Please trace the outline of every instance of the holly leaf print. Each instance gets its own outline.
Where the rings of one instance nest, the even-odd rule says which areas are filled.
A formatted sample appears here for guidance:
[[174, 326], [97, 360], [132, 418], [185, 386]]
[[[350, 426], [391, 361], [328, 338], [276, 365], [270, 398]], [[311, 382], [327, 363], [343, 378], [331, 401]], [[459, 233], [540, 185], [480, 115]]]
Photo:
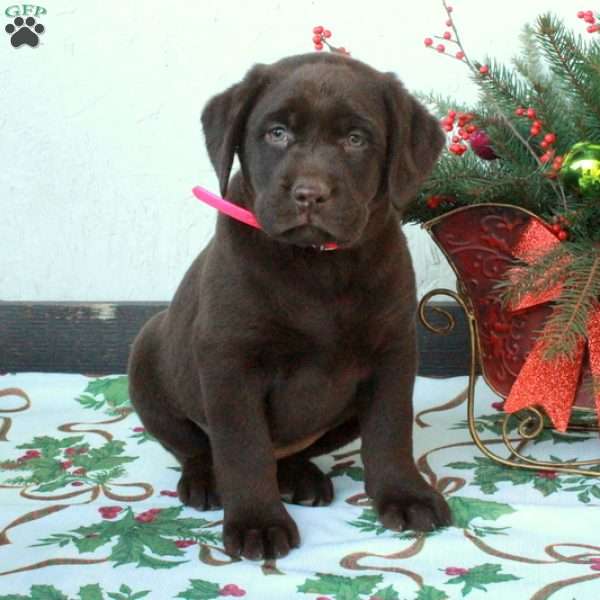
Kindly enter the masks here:
[[478, 589], [487, 592], [486, 584], [499, 583], [521, 579], [513, 575], [501, 573], [502, 567], [501, 565], [486, 563], [469, 569], [466, 573], [451, 579], [446, 582], [448, 584], [462, 584], [463, 588], [461, 592], [463, 597], [467, 595], [474, 589]]
[[125, 474], [121, 465], [137, 460], [137, 457], [123, 456], [125, 442], [112, 440], [97, 448], [90, 448], [87, 443], [79, 443], [83, 440], [82, 436], [59, 439], [43, 436], [34, 438], [32, 442], [17, 447], [27, 451], [15, 461], [10, 461], [2, 464], [2, 468], [9, 470], [29, 471], [24, 475], [7, 480], [7, 483], [19, 485], [38, 485], [33, 491], [43, 493], [55, 491], [77, 481], [76, 485], [103, 485]]
[[[150, 509], [136, 515], [130, 507], [125, 508], [117, 507], [103, 507], [99, 509], [104, 518], [101, 522], [88, 526], [79, 527], [68, 534], [55, 534], [47, 538], [43, 538], [36, 546], [74, 544], [80, 553], [89, 553], [109, 544], [113, 544], [108, 559], [115, 567], [128, 564], [155, 569], [170, 568], [187, 561], [165, 560], [161, 557], [181, 557], [185, 555], [184, 548], [200, 543], [218, 543], [220, 538], [218, 534], [207, 529], [209, 522], [198, 518], [178, 518], [184, 507], [174, 507], [166, 509]], [[121, 518], [115, 518], [122, 512]]]
[[81, 587], [78, 593], [80, 600], [104, 600], [102, 590], [99, 584], [90, 584]]
[[111, 416], [115, 416], [132, 412], [132, 409], [128, 393], [128, 381], [127, 376], [100, 378], [93, 381], [89, 382], [84, 391], [75, 399], [85, 408], [99, 410], [104, 408], [106, 413]]
[[378, 535], [380, 535], [388, 531], [379, 521], [375, 512], [373, 509], [365, 509], [356, 520], [348, 522], [350, 525], [359, 529], [363, 532], [372, 532]]
[[448, 598], [446, 593], [435, 588], [431, 586], [424, 585], [419, 591], [415, 599], [416, 600], [447, 600]]
[[484, 520], [495, 521], [505, 515], [517, 512], [510, 505], [503, 503], [482, 500], [474, 498], [452, 496], [448, 499], [448, 503], [452, 512], [454, 526], [463, 529], [474, 529], [476, 534], [498, 532], [494, 528], [473, 526], [472, 521], [479, 518]]
[[375, 591], [372, 596], [370, 600], [399, 600], [399, 596], [397, 591], [390, 585], [390, 586]]
[[381, 583], [383, 579], [382, 575], [349, 577], [317, 573], [318, 579], [307, 579], [304, 584], [298, 586], [297, 591], [304, 593], [314, 593], [332, 595], [335, 600], [360, 600], [360, 595], [372, 594], [375, 586]]
[[212, 600], [218, 598], [221, 594], [219, 584], [203, 580], [193, 579], [188, 582], [192, 585], [188, 589], [178, 594], [175, 598], [182, 598], [186, 600]]

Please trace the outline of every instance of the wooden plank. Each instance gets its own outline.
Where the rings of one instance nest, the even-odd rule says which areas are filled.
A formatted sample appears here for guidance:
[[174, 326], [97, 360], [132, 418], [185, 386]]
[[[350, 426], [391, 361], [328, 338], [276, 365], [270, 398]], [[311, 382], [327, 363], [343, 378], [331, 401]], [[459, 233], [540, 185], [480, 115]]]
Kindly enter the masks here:
[[[154, 314], [167, 307], [169, 303], [153, 302], [100, 302], [96, 303], [56, 302], [0, 302], [0, 372], [70, 372], [102, 375], [124, 373], [131, 342], [144, 323]], [[446, 377], [466, 374], [468, 369], [468, 335], [466, 321], [461, 309], [454, 303], [439, 303], [456, 319], [456, 328], [452, 334], [445, 336], [433, 335], [419, 324], [420, 375]], [[433, 323], [443, 323], [443, 319], [432, 313]]]

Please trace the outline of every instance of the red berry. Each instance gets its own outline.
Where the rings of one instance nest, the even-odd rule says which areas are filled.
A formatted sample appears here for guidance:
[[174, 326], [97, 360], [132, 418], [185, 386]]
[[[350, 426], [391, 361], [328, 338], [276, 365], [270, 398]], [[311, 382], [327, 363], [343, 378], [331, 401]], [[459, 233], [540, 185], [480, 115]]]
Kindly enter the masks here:
[[588, 33], [594, 33], [596, 30], [596, 26], [592, 25], [589, 25], [586, 29]]
[[528, 118], [533, 120], [534, 119], [536, 118], [537, 114], [534, 108], [528, 108], [526, 112]]
[[455, 119], [457, 114], [455, 110], [449, 110], [448, 113], [448, 118], [453, 119]]
[[472, 133], [476, 131], [477, 129], [477, 127], [475, 125], [471, 124], [467, 125], [466, 125], [465, 129], [467, 133]]
[[314, 34], [318, 34], [319, 36], [322, 32], [323, 34], [324, 28], [321, 26], [315, 26], [312, 31], [313, 31]]
[[535, 127], [531, 127], [530, 132], [531, 135], [535, 137], [535, 136], [539, 135], [541, 131], [540, 129]]
[[223, 596], [229, 596], [240, 597], [246, 595], [246, 591], [240, 588], [235, 584], [228, 584], [219, 589], [219, 594]]
[[146, 431], [145, 430], [145, 428], [141, 426], [137, 426], [132, 429], [132, 431], [137, 433]]
[[544, 140], [540, 142], [540, 147], [544, 149], [545, 149], [550, 145]]
[[98, 509], [101, 515], [105, 519], [112, 519], [116, 517], [123, 509], [118, 506], [111, 506], [109, 507], [102, 507]]
[[175, 543], [176, 547], [181, 548], [186, 548], [195, 544], [196, 544], [196, 540], [176, 540]]
[[577, 12], [577, 17], [582, 20], [585, 15], [584, 11], [581, 11], [581, 10]]
[[439, 44], [436, 46], [436, 50], [440, 53], [441, 53], [445, 52], [445, 46], [443, 44]]
[[454, 143], [458, 143], [462, 138], [456, 135], [452, 137], [452, 142]]
[[451, 6], [447, 6], [447, 12], [449, 13], [453, 12], [453, 7]]
[[594, 18], [593, 14], [586, 14], [583, 19], [585, 22], [594, 24], [593, 23], [595, 22], [595, 16]]
[[479, 70], [481, 74], [485, 74], [489, 73], [489, 66], [485, 65], [482, 65]]
[[450, 151], [455, 154], [460, 156], [461, 155], [467, 150], [466, 146], [458, 143], [456, 144], [451, 144], [450, 147]]
[[79, 481], [75, 481], [70, 485], [77, 487], [82, 486], [83, 484], [83, 482]]
[[82, 476], [86, 474], [86, 469], [84, 468], [78, 468], [73, 471], [74, 476], [75, 475]]
[[544, 141], [545, 141], [549, 144], [551, 144], [555, 143], [556, 139], [556, 135], [553, 133], [547, 133], [544, 137]]
[[493, 408], [498, 411], [503, 411], [504, 407], [504, 402], [500, 401], [496, 401], [498, 402], [494, 402], [491, 404], [492, 408]]
[[559, 240], [563, 241], [567, 240], [569, 236], [567, 231], [565, 230], [560, 230], [562, 231], [558, 232], [557, 236]]
[[76, 454], [76, 449], [72, 447], [70, 447], [65, 450], [65, 455], [70, 456], [72, 456]]
[[314, 35], [312, 39], [315, 45], [321, 43], [321, 39], [322, 39], [320, 35]]
[[443, 38], [447, 40], [450, 40], [451, 38], [451, 34], [450, 32], [446, 32], [443, 34]]
[[444, 570], [446, 575], [455, 576], [461, 576], [466, 574], [470, 571], [468, 569], [459, 567], [448, 567]]
[[448, 132], [451, 132], [453, 129], [454, 128], [453, 125], [449, 124], [443, 126], [443, 129]]
[[460, 51], [455, 54], [456, 58], [460, 60], [464, 59], [465, 55], [465, 53], [461, 51]]
[[532, 126], [537, 128], [541, 129], [543, 125], [542, 121], [536, 119], [536, 120], [533, 121]]
[[562, 229], [561, 225], [557, 223], [551, 225], [551, 228], [554, 233], [558, 234]]
[[330, 30], [324, 30], [322, 35], [326, 38], [330, 38], [332, 34]]
[[36, 450], [27, 450], [25, 454], [25, 456], [27, 460], [40, 457], [41, 455], [42, 454], [38, 451]]
[[526, 110], [524, 108], [520, 107], [515, 110], [515, 114], [518, 116], [523, 116], [526, 114]]
[[73, 464], [72, 461], [68, 460], [67, 461], [63, 461], [59, 463], [62, 469], [65, 470], [69, 469], [72, 465]]
[[448, 19], [445, 24], [446, 24], [447, 27], [451, 27], [453, 24], [451, 19]]
[[323, 49], [323, 44], [319, 43], [314, 45], [315, 50], [320, 51]]
[[425, 38], [424, 42], [425, 46], [429, 47], [433, 45], [433, 39], [428, 37], [429, 38]]

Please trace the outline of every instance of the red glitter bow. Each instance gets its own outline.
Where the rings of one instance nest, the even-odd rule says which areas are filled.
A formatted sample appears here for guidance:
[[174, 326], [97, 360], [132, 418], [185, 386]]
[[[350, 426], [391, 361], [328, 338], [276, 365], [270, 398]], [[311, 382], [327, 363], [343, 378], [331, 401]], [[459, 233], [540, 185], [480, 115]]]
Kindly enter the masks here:
[[[544, 340], [544, 331], [539, 337], [518, 375], [504, 404], [504, 411], [512, 413], [533, 405], [542, 406], [557, 430], [562, 432], [566, 431], [581, 380], [587, 342], [590, 367], [594, 382], [600, 379], [600, 307], [589, 316], [587, 327], [587, 339], [580, 340], [572, 357], [559, 356], [548, 360], [544, 356], [547, 344]], [[513, 250], [514, 255], [530, 265], [561, 242], [539, 221], [532, 219], [519, 242]], [[538, 295], [528, 294], [511, 310], [519, 311], [554, 300], [562, 291], [562, 282]], [[594, 387], [596, 410], [600, 420], [600, 388]]]

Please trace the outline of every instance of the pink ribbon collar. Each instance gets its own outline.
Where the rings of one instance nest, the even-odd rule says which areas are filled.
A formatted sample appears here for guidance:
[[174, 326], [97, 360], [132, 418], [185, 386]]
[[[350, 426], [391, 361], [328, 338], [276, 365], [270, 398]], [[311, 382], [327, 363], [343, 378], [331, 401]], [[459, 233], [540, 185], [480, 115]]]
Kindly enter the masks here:
[[[192, 191], [196, 198], [208, 205], [216, 209], [222, 213], [234, 219], [260, 230], [262, 229], [255, 216], [252, 212], [224, 199], [208, 190], [200, 186], [195, 186]], [[331, 242], [315, 247], [323, 251], [326, 251], [338, 249], [338, 243]]]

